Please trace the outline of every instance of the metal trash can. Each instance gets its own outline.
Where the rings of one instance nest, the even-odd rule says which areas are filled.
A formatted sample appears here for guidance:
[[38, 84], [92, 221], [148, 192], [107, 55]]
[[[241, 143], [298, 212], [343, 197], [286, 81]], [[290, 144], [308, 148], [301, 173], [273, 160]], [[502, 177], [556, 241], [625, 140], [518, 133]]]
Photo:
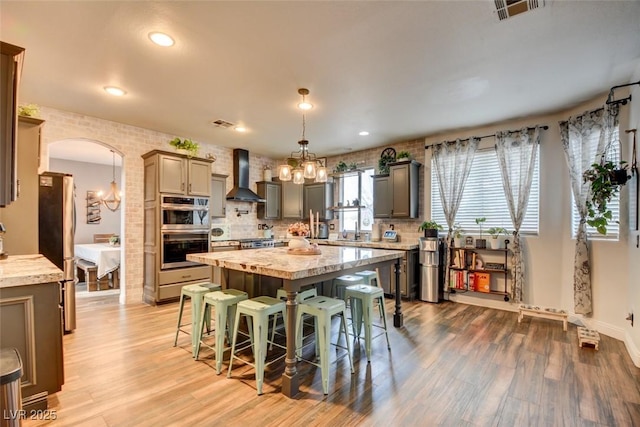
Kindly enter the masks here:
[[2, 398], [0, 402], [0, 417], [2, 427], [8, 426], [9, 427], [20, 426], [23, 417], [21, 411], [22, 407], [21, 384], [20, 378], [22, 377], [22, 362], [18, 351], [14, 348], [0, 350], [0, 381]]

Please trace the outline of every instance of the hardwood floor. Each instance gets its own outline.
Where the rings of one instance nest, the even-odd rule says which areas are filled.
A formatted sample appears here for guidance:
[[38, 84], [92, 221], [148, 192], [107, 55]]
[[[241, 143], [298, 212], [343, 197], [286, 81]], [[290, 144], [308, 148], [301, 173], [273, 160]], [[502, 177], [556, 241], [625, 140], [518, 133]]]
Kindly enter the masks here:
[[[49, 406], [57, 415], [54, 425], [111, 426], [155, 426], [174, 425], [205, 426], [301, 426], [316, 425], [427, 426], [436, 425], [459, 426], [640, 426], [640, 369], [634, 367], [621, 341], [601, 335], [600, 350], [578, 347], [576, 327], [570, 324], [568, 332], [562, 332], [562, 322], [527, 317], [518, 325], [516, 313], [446, 302], [436, 305], [420, 302], [403, 302], [404, 328], [390, 328], [391, 352], [382, 336], [374, 340], [372, 362], [367, 364], [363, 343], [355, 345], [354, 356], [356, 373], [351, 376], [346, 356], [330, 365], [330, 395], [323, 396], [319, 369], [305, 363], [298, 364], [301, 377], [300, 393], [295, 400], [280, 395], [280, 376], [284, 368], [282, 363], [270, 367], [265, 375], [264, 395], [257, 397], [252, 369], [236, 363], [232, 379], [226, 379], [226, 362], [221, 375], [216, 375], [210, 349], [204, 349], [199, 362], [191, 358], [189, 337], [181, 334], [178, 347], [172, 347], [178, 306], [118, 305], [114, 295], [78, 299], [78, 330], [64, 337], [65, 381], [62, 391], [49, 398]], [[27, 420], [24, 426], [43, 425], [48, 422]], [[387, 311], [391, 325], [392, 301], [387, 299]]]

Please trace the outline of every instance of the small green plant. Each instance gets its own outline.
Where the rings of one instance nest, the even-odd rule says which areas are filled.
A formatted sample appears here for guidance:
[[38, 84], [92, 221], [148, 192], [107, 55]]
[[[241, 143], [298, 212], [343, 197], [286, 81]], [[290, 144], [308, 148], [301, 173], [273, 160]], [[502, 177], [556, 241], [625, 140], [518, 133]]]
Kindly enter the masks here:
[[349, 166], [343, 161], [339, 161], [336, 165], [334, 169], [334, 172], [346, 172], [348, 169], [349, 171]]
[[18, 107], [18, 114], [22, 116], [25, 116], [38, 118], [40, 113], [39, 106], [35, 104], [26, 104]]
[[461, 227], [460, 223], [455, 223], [453, 227], [452, 232], [453, 238], [457, 238], [455, 239], [461, 238], [463, 234], [466, 231]]
[[505, 228], [499, 227], [493, 227], [487, 230], [487, 231], [492, 237], [492, 238], [496, 239], [498, 238], [500, 234], [507, 235], [509, 234], [507, 230]]
[[188, 139], [183, 140], [177, 137], [169, 142], [170, 145], [177, 149], [187, 150], [189, 156], [193, 156], [197, 155], [199, 148], [199, 144]]
[[406, 159], [411, 159], [411, 154], [407, 151], [399, 151], [396, 156], [396, 160], [400, 161]]
[[612, 211], [606, 206], [618, 193], [621, 185], [625, 184], [628, 178], [627, 174], [628, 166], [625, 161], [620, 161], [618, 167], [613, 161], [605, 161], [600, 164], [595, 163], [583, 173], [583, 183], [589, 182], [591, 195], [586, 202], [588, 214], [587, 224], [595, 228], [601, 235], [606, 235], [608, 222], [613, 220]]
[[426, 231], [424, 230], [430, 229], [443, 230], [443, 227], [435, 222], [436, 221], [425, 221], [417, 228], [421, 231]]
[[480, 232], [480, 239], [482, 239], [482, 224], [486, 221], [486, 217], [478, 217], [480, 218], [475, 218], [475, 221], [478, 226], [479, 224]]

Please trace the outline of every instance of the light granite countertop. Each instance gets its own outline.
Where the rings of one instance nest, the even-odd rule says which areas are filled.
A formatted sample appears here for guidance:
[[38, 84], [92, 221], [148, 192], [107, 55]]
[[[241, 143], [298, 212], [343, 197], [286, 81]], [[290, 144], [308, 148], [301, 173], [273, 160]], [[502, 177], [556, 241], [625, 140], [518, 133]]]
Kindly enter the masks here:
[[[418, 249], [419, 245], [417, 241], [411, 242], [388, 242], [384, 241], [372, 242], [345, 240], [336, 240], [320, 239], [309, 240], [319, 245], [328, 246], [357, 247], [362, 248], [384, 249], [395, 250], [401, 250], [405, 251]], [[211, 241], [211, 248], [221, 247], [240, 246], [240, 241], [236, 240], [226, 240], [222, 241]], [[273, 239], [277, 243], [286, 243], [290, 240], [286, 238], [284, 239]]]
[[397, 251], [367, 248], [328, 246], [322, 246], [320, 255], [296, 255], [289, 253], [287, 247], [283, 247], [224, 252], [213, 252], [187, 255], [187, 260], [229, 269], [291, 280], [301, 279], [358, 267], [364, 267], [368, 265], [400, 258], [404, 255], [404, 251]]
[[63, 279], [63, 272], [43, 255], [38, 254], [34, 255], [20, 255], [10, 256], [4, 260], [0, 260], [0, 288], [4, 288], [44, 283], [57, 282]]

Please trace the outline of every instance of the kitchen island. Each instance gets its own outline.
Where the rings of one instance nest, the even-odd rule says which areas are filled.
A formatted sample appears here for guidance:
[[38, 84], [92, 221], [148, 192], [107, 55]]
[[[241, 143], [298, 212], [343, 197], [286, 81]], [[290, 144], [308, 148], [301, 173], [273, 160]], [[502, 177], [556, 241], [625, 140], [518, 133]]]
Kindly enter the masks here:
[[[351, 274], [364, 269], [373, 269], [395, 264], [396, 275], [399, 275], [399, 261], [403, 255], [403, 251], [398, 251], [364, 248], [323, 246], [320, 255], [291, 255], [286, 247], [244, 251], [216, 252], [186, 255], [188, 260], [236, 271], [240, 271], [282, 279], [284, 288], [287, 293], [287, 331], [294, 331], [297, 307], [296, 296], [301, 287], [327, 280], [346, 274]], [[286, 367], [283, 375], [282, 393], [289, 397], [294, 397], [298, 391], [298, 384], [295, 351], [295, 333], [288, 333], [286, 339]], [[399, 327], [403, 324], [399, 289], [397, 289], [394, 319], [394, 326]]]
[[0, 261], [0, 330], [2, 348], [16, 348], [21, 356], [23, 373], [21, 381], [22, 397], [22, 406], [25, 411], [47, 409], [47, 396], [60, 390], [64, 381], [62, 339], [62, 321], [60, 307], [60, 281], [63, 277], [63, 272], [42, 255], [17, 255]]

